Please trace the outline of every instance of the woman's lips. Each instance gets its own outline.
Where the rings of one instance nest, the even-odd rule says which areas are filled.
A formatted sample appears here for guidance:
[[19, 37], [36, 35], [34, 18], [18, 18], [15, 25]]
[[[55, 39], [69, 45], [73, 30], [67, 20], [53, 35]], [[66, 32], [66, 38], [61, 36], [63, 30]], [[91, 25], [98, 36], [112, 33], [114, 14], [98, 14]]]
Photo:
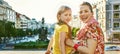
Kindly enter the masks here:
[[82, 18], [82, 20], [86, 20], [88, 18]]

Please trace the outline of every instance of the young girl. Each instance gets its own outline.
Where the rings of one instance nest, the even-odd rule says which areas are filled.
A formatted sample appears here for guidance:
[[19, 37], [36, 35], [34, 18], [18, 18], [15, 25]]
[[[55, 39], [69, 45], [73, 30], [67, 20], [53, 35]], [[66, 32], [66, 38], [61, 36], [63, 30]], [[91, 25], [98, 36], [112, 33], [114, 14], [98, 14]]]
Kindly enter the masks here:
[[66, 6], [61, 6], [57, 14], [57, 18], [58, 22], [55, 26], [54, 34], [51, 40], [50, 41], [50, 42], [47, 49], [46, 54], [50, 54], [51, 46], [53, 46], [53, 54], [70, 54], [72, 49], [71, 47], [66, 45], [65, 43], [66, 39], [71, 39], [71, 29], [69, 25], [68, 24], [72, 17], [71, 14], [72, 13], [71, 8], [70, 8]]
[[79, 15], [80, 13], [80, 19], [83, 23], [83, 25], [78, 33], [77, 37], [76, 37], [79, 42], [79, 44], [73, 44], [75, 43], [71, 42], [71, 40], [68, 41], [67, 39], [66, 44], [71, 46], [75, 48], [77, 50], [82, 54], [104, 54], [104, 36], [102, 31], [100, 27], [99, 26], [98, 22], [94, 19], [93, 14], [92, 5], [91, 7], [90, 3], [86, 2], [83, 2], [80, 6], [80, 10]]

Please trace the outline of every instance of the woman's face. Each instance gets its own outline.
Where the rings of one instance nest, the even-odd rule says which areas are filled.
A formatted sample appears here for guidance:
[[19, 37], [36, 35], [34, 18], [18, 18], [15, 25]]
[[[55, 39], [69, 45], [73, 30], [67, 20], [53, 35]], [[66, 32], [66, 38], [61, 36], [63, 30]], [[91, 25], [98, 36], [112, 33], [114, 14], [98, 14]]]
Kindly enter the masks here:
[[93, 14], [90, 9], [89, 6], [85, 5], [81, 5], [80, 8], [79, 16], [81, 20], [81, 21], [86, 22], [87, 22], [91, 15]]
[[70, 10], [68, 10], [64, 12], [60, 15], [61, 20], [68, 24], [72, 17], [71, 15], [72, 11]]

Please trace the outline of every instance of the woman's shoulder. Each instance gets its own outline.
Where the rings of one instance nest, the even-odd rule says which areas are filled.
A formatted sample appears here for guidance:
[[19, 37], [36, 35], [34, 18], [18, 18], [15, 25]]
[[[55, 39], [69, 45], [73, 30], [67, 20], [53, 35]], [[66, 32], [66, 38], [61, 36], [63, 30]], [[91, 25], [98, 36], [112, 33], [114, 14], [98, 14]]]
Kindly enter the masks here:
[[97, 20], [96, 19], [92, 19], [91, 21], [86, 24], [89, 26], [98, 26], [99, 24]]

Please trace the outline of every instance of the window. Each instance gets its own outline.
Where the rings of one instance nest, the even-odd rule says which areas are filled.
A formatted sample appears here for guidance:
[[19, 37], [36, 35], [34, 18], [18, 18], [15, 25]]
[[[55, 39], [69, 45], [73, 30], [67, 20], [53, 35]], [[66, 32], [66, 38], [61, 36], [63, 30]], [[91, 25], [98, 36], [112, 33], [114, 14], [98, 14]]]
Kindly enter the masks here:
[[114, 10], [119, 10], [119, 5], [114, 5]]
[[119, 38], [120, 36], [120, 34], [114, 34], [114, 38]]
[[119, 23], [114, 23], [114, 28], [119, 28]]
[[114, 18], [119, 18], [119, 13], [114, 13]]
[[106, 4], [106, 10], [109, 10], [110, 9], [108, 4], [107, 6]]

